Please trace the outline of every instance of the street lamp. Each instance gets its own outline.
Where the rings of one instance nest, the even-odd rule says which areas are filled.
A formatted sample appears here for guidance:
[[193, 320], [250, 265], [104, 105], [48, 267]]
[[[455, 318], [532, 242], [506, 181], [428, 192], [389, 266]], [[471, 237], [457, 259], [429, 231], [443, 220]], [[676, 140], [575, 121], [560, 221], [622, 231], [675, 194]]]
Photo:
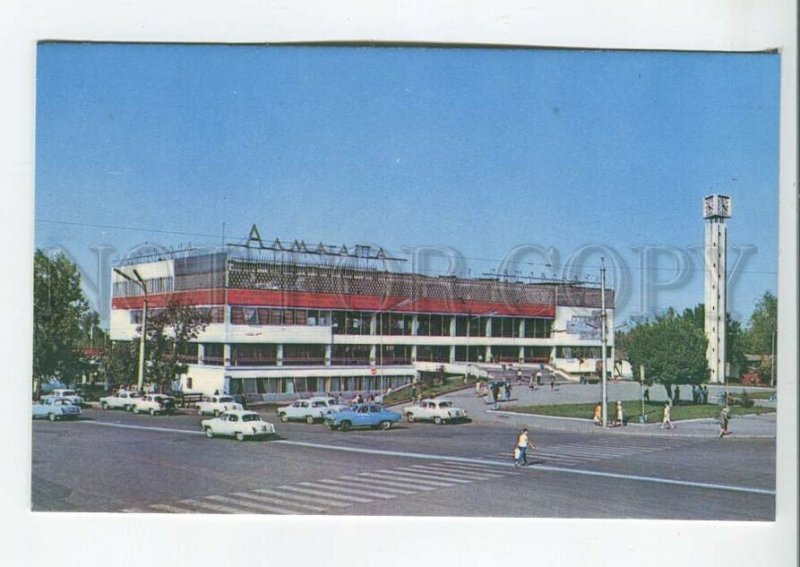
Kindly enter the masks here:
[[142, 289], [144, 297], [142, 316], [142, 327], [140, 339], [139, 357], [138, 364], [138, 388], [140, 392], [143, 387], [144, 366], [145, 354], [145, 342], [147, 318], [148, 302], [147, 288], [143, 279], [137, 270], [133, 268], [133, 272], [136, 279], [132, 278], [117, 268], [113, 268], [115, 272], [128, 281], [138, 286]]

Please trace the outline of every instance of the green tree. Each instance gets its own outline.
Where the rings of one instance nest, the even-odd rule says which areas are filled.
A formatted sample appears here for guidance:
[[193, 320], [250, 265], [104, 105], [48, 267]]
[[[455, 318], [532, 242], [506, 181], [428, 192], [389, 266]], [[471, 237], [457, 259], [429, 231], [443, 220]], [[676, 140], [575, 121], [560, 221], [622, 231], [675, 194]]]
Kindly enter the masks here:
[[82, 323], [89, 311], [88, 304], [80, 287], [81, 280], [77, 266], [61, 253], [50, 256], [40, 249], [36, 249], [34, 257], [34, 308], [33, 365], [32, 372], [38, 395], [43, 381], [58, 379], [69, 385], [74, 384], [82, 369], [82, 360], [79, 348], [83, 333]]
[[161, 390], [167, 390], [179, 375], [186, 373], [188, 367], [182, 355], [191, 352], [194, 347], [192, 343], [207, 326], [210, 321], [210, 315], [208, 311], [174, 301], [170, 301], [164, 308], [156, 311], [147, 321], [146, 355], [147, 373], [147, 380], [155, 385]]
[[138, 353], [139, 341], [113, 341], [109, 349], [105, 351], [102, 360], [102, 371], [105, 377], [106, 384], [113, 389], [119, 388], [122, 384], [129, 384], [136, 383], [138, 378]]
[[[740, 369], [745, 368], [746, 364], [747, 338], [741, 323], [732, 317], [730, 313], [726, 313], [726, 362], [730, 363], [731, 367]], [[685, 309], [682, 316], [688, 319], [700, 330], [705, 334], [705, 308], [704, 304], [699, 304], [694, 307]]]
[[698, 328], [696, 313], [690, 312], [678, 315], [672, 309], [665, 314], [644, 322], [618, 337], [621, 346], [627, 354], [629, 360], [636, 369], [644, 365], [647, 379], [663, 385], [671, 399], [673, 385], [684, 384], [700, 384], [706, 381], [709, 373], [706, 358], [707, 340], [702, 328]]
[[762, 362], [758, 371], [764, 379], [768, 379], [772, 374], [772, 356], [777, 325], [777, 312], [778, 302], [776, 296], [767, 291], [757, 303], [750, 320], [750, 324], [747, 336], [747, 347], [750, 354], [760, 355]]

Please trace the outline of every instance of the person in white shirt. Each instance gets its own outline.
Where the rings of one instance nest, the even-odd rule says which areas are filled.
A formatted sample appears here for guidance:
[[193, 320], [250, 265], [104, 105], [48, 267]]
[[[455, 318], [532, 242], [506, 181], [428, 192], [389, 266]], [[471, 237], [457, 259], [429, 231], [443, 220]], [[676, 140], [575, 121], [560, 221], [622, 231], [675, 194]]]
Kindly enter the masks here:
[[525, 428], [520, 433], [517, 439], [515, 450], [515, 462], [514, 460], [515, 467], [523, 466], [527, 466], [527, 449], [529, 448], [533, 450], [535, 447], [530, 441], [527, 428]]

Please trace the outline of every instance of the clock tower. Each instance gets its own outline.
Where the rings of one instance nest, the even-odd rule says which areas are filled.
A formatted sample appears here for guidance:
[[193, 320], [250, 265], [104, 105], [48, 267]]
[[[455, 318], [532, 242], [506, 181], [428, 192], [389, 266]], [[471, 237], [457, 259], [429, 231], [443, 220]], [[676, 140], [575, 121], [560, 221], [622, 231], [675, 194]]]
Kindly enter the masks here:
[[704, 327], [708, 343], [706, 355], [710, 371], [709, 383], [725, 383], [726, 369], [726, 317], [727, 309], [726, 294], [727, 226], [724, 221], [731, 216], [731, 200], [729, 196], [721, 195], [709, 195], [703, 199], [703, 215], [706, 222], [705, 227], [705, 318]]

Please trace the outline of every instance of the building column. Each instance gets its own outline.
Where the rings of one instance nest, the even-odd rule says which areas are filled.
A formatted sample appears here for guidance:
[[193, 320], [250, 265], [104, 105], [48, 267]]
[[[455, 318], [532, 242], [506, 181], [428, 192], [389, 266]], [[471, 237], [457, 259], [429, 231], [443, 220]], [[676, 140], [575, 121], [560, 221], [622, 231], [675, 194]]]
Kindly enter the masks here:
[[520, 364], [524, 363], [525, 358], [524, 355], [524, 346], [520, 346], [519, 348], [518, 361]]
[[204, 344], [202, 343], [197, 343], [198, 349], [198, 365], [204, 365], [205, 351]]
[[377, 313], [373, 313], [370, 318], [370, 335], [375, 335], [379, 334], [378, 329], [378, 317]]
[[324, 358], [324, 365], [327, 366], [331, 366], [332, 364], [332, 345], [328, 344], [325, 345]]
[[283, 344], [278, 344], [276, 347], [276, 366], [283, 366]]
[[455, 362], [455, 357], [456, 349], [455, 345], [451, 345], [450, 347], [449, 358], [449, 363], [451, 363], [451, 364]]
[[376, 365], [377, 355], [377, 345], [373, 344], [370, 346], [369, 363], [372, 367]]
[[452, 316], [450, 319], [450, 329], [449, 336], [453, 337], [456, 336], [456, 316]]
[[415, 363], [417, 359], [417, 345], [412, 345], [411, 348], [411, 363]]
[[[485, 332], [485, 337], [492, 337], [492, 317], [486, 317], [487, 322]], [[484, 357], [484, 361], [488, 363], [491, 359], [492, 356], [491, 345], [487, 345], [485, 349]]]
[[231, 365], [231, 346], [228, 342], [223, 345], [223, 366], [226, 367]]
[[418, 315], [414, 314], [412, 318], [412, 323], [411, 332], [412, 336], [416, 336], [418, 333]]

